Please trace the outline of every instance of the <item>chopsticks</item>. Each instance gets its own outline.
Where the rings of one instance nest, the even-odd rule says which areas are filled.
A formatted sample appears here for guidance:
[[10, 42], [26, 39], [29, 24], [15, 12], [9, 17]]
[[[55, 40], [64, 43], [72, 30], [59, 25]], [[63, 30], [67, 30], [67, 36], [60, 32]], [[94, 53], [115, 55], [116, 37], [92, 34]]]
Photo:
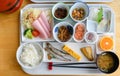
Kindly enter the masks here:
[[93, 69], [97, 69], [97, 66], [79, 66], [77, 65], [86, 64], [97, 64], [95, 62], [89, 63], [84, 62], [82, 63], [64, 63], [58, 64], [54, 64], [51, 62], [49, 62], [48, 65], [48, 69], [51, 70], [52, 70], [53, 65], [54, 67], [58, 67], [71, 68], [80, 68]]

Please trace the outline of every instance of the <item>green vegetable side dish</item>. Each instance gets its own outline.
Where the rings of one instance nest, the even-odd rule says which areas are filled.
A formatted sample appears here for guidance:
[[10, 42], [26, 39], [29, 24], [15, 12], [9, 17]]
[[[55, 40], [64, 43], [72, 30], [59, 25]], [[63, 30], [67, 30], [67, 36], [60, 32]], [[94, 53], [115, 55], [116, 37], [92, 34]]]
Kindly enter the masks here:
[[99, 10], [97, 18], [96, 22], [97, 21], [99, 23], [100, 23], [103, 17], [103, 9], [102, 6]]
[[24, 32], [24, 36], [27, 38], [32, 39], [33, 37], [32, 33], [32, 29], [26, 29]]

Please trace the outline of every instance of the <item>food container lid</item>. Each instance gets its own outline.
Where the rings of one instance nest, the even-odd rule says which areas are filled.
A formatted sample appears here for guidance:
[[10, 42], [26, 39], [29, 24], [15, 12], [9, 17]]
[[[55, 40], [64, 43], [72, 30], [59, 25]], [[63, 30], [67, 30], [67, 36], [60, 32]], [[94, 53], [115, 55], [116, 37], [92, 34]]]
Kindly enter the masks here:
[[46, 3], [55, 2], [76, 2], [80, 1], [87, 2], [112, 2], [114, 0], [31, 0], [32, 2], [37, 3], [41, 3], [48, 2]]

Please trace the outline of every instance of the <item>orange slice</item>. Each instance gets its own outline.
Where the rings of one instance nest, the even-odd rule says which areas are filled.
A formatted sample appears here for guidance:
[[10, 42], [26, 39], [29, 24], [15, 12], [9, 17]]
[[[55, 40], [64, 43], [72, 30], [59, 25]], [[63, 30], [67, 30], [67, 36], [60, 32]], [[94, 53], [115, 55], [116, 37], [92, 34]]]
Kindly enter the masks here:
[[108, 51], [112, 49], [113, 47], [113, 39], [110, 37], [104, 36], [106, 37], [102, 37], [100, 41], [100, 48], [105, 51]]

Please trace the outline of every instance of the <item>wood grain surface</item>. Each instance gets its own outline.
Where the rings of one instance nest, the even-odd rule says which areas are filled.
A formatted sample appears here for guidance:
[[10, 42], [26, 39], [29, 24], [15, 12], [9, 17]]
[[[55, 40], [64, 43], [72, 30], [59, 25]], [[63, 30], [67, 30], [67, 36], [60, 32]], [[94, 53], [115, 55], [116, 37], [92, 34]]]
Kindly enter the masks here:
[[[0, 76], [30, 76], [24, 72], [23, 72], [21, 68], [17, 62], [16, 57], [16, 51], [19, 45], [19, 29], [20, 31], [19, 25], [20, 27], [19, 22], [20, 9], [23, 8], [26, 5], [30, 3], [32, 3], [28, 0], [24, 0], [23, 4], [22, 4], [21, 8], [15, 12], [11, 14], [0, 14]], [[103, 3], [108, 5], [114, 10], [115, 14], [116, 24], [115, 23], [116, 29], [116, 53], [119, 57], [120, 59], [120, 0], [113, 0], [113, 2], [107, 3]], [[102, 76], [120, 76], [120, 65], [119, 67], [116, 72], [115, 72], [111, 74], [106, 74]], [[98, 75], [93, 75], [96, 76], [100, 76]], [[90, 76], [89, 74], [88, 76]]]

